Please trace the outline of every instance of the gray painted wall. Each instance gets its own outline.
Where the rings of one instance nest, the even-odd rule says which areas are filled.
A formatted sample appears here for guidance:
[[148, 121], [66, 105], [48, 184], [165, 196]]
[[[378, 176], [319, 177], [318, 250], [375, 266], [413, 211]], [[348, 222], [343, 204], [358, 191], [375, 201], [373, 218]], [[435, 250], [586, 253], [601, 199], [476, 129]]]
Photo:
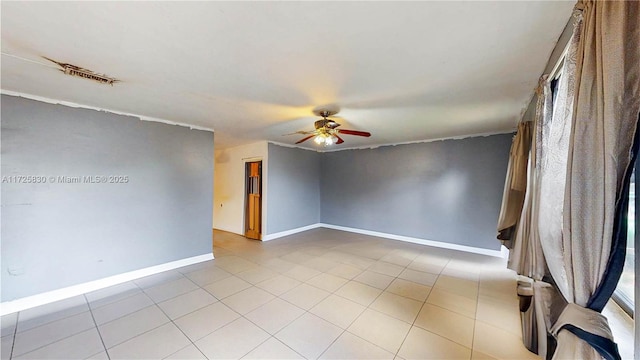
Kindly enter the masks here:
[[3, 183], [1, 191], [2, 201], [1, 257], [2, 263], [2, 302], [142, 268], [211, 252], [213, 160], [213, 133], [90, 110], [48, 104], [16, 97], [2, 96], [1, 125], [2, 176], [22, 175], [59, 176], [121, 175], [129, 177], [126, 184], [51, 183], [48, 179], [46, 184]]
[[268, 235], [317, 223], [320, 221], [320, 158], [321, 154], [312, 151], [295, 148], [285, 147], [269, 143], [268, 148], [268, 170], [267, 189], [268, 193], [267, 216], [267, 227]]
[[512, 134], [383, 147], [372, 149], [331, 152], [322, 154], [321, 183], [321, 222], [336, 225], [495, 250], [500, 249], [500, 244], [496, 239], [496, 225], [500, 207]]

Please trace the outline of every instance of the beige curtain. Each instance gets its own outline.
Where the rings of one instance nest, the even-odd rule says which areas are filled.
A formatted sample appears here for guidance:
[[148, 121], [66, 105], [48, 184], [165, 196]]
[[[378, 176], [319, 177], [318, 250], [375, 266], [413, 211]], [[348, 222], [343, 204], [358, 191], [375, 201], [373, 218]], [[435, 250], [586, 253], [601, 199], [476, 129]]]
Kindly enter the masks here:
[[616, 204], [620, 197], [622, 180], [630, 165], [630, 154], [640, 109], [640, 3], [617, 1], [583, 1], [578, 4], [576, 24], [557, 93], [552, 120], [542, 126], [543, 135], [540, 169], [540, 199], [538, 229], [542, 246], [549, 270], [559, 290], [568, 303], [552, 328], [552, 333], [557, 336], [558, 346], [554, 355], [555, 359], [600, 359], [600, 354], [586, 342], [563, 328], [567, 325], [607, 339], [612, 339], [606, 318], [597, 311], [588, 308], [590, 300], [603, 281], [612, 246], [613, 228]]
[[521, 122], [519, 125], [511, 146], [510, 155], [501, 209], [498, 222], [498, 239], [503, 240], [505, 245], [511, 249], [511, 241], [522, 211], [527, 185], [527, 172], [528, 162], [531, 140], [531, 129], [530, 122]]
[[545, 116], [550, 118], [551, 100], [551, 92], [547, 80], [547, 76], [542, 76], [536, 92], [537, 98], [535, 116], [533, 123], [533, 137], [530, 143], [530, 155], [527, 168], [527, 183], [524, 200], [520, 217], [517, 223], [509, 259], [508, 267], [521, 275], [540, 281], [545, 274], [546, 267], [537, 229], [537, 212], [539, 191], [537, 170], [539, 159], [538, 154], [542, 137], [542, 126]]
[[[569, 44], [562, 68], [560, 80], [557, 86], [555, 97], [555, 105], [551, 111], [551, 116], [544, 116], [541, 128], [542, 137], [540, 147], [539, 180], [539, 205], [537, 214], [538, 220], [537, 227], [541, 244], [549, 270], [553, 276], [562, 279], [564, 275], [564, 256], [562, 242], [564, 199], [567, 170], [567, 163], [571, 130], [571, 120], [573, 113], [573, 101], [575, 97], [575, 81], [576, 55], [578, 48], [582, 23], [582, 12], [578, 11], [574, 13], [574, 32]], [[564, 289], [565, 285], [560, 285], [561, 292], [565, 295]], [[546, 100], [551, 101], [550, 97]]]
[[552, 95], [549, 83], [545, 74], [540, 80], [536, 93], [537, 98], [535, 116], [533, 123], [533, 138], [531, 146], [528, 170], [528, 181], [523, 208], [515, 233], [513, 247], [510, 253], [508, 267], [522, 276], [518, 283], [518, 294], [521, 299], [521, 304], [529, 302], [530, 306], [526, 308], [520, 308], [523, 312], [521, 317], [524, 345], [530, 350], [542, 356], [546, 355], [548, 347], [547, 336], [551, 327], [551, 309], [552, 301], [560, 296], [551, 284], [541, 281], [547, 272], [544, 256], [541, 246], [538, 231], [539, 181], [540, 155], [543, 136], [542, 125], [551, 120], [552, 114]]

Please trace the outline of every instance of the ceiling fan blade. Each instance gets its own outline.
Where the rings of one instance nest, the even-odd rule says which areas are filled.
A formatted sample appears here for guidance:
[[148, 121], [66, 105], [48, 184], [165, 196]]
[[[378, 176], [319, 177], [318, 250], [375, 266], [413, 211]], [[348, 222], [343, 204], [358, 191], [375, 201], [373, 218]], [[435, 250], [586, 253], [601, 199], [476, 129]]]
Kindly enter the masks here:
[[342, 129], [337, 129], [335, 130], [341, 134], [352, 135], [358, 136], [369, 137], [372, 135], [368, 132], [361, 131]]
[[344, 142], [344, 141], [341, 137], [336, 134], [333, 135], [338, 139], [336, 143], [336, 144], [340, 144]]
[[295, 144], [298, 144], [303, 142], [309, 139], [314, 137], [316, 135], [314, 134], [309, 136], [308, 136], [296, 142]]

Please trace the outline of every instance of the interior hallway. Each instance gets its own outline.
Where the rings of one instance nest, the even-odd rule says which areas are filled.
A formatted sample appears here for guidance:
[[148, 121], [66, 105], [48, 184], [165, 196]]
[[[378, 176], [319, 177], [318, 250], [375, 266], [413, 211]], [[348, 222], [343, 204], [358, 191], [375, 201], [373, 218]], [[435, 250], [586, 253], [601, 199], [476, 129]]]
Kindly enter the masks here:
[[173, 270], [66, 300], [2, 317], [2, 359], [41, 358], [86, 358], [97, 359], [150, 358], [195, 359], [234, 358], [421, 359], [538, 358], [522, 346], [514, 273], [506, 269], [504, 259], [459, 252], [327, 229], [316, 229], [268, 242], [251, 241], [234, 234], [214, 230], [215, 260]]

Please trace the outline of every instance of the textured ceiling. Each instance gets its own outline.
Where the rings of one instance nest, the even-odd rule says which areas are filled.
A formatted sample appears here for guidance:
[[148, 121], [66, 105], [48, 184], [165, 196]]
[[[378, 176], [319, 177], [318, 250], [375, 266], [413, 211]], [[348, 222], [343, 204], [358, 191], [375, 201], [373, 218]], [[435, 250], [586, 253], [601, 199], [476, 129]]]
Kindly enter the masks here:
[[[531, 96], [551, 52], [571, 13], [574, 2], [535, 2], [1, 2], [1, 38], [2, 42], [1, 89], [127, 113], [214, 129], [217, 149], [263, 140], [292, 144], [302, 136], [281, 134], [313, 129], [313, 108], [332, 103], [342, 108], [336, 119], [344, 128], [371, 131], [371, 138], [347, 137], [341, 147], [365, 146], [512, 131]], [[123, 80], [112, 87], [64, 75], [41, 56], [87, 68]], [[310, 140], [302, 145], [316, 147]]]

